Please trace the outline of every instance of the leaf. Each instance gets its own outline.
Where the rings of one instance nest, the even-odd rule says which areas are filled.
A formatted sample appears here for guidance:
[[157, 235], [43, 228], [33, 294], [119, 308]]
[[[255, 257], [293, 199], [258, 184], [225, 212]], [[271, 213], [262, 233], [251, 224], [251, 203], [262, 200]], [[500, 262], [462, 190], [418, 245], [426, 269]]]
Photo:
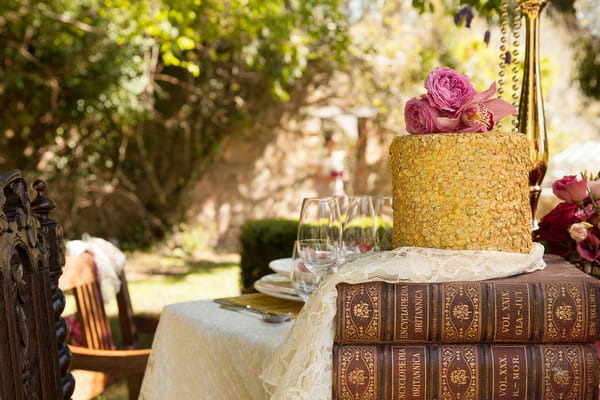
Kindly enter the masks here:
[[180, 49], [185, 51], [186, 50], [191, 50], [195, 48], [195, 42], [191, 39], [188, 37], [182, 36], [177, 38], [177, 44]]

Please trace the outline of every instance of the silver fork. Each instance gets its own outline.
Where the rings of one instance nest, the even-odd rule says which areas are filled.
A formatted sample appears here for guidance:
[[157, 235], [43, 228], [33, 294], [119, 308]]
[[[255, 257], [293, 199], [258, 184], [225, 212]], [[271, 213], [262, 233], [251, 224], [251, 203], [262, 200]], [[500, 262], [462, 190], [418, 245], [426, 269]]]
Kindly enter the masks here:
[[278, 314], [276, 313], [272, 313], [260, 310], [255, 308], [250, 305], [242, 305], [214, 300], [223, 308], [234, 311], [247, 311], [255, 313], [259, 315], [263, 321], [271, 323], [281, 323], [290, 320], [293, 315], [292, 312]]

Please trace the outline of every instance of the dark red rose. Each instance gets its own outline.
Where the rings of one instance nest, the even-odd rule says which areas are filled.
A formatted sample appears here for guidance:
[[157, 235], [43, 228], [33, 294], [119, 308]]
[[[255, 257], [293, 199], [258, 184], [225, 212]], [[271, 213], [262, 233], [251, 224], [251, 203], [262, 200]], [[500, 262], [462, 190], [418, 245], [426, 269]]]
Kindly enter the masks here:
[[566, 202], [561, 202], [557, 206], [540, 220], [538, 229], [533, 232], [534, 241], [551, 242], [572, 241], [568, 231], [569, 226], [582, 220], [577, 215], [578, 205]]

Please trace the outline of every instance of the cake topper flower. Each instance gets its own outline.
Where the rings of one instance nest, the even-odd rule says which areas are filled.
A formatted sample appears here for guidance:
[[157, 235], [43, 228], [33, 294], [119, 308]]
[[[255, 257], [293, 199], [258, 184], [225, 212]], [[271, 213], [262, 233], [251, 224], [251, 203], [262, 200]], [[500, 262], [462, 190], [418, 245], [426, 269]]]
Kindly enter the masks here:
[[406, 103], [404, 112], [407, 131], [412, 134], [420, 134], [450, 132], [487, 132], [493, 129], [497, 121], [506, 116], [516, 113], [516, 109], [504, 100], [492, 97], [496, 92], [496, 83], [492, 83], [487, 90], [480, 92], [476, 91], [466, 75], [461, 74], [447, 67], [438, 68], [432, 70], [427, 77], [424, 84], [427, 94], [422, 95], [418, 98], [412, 98]]

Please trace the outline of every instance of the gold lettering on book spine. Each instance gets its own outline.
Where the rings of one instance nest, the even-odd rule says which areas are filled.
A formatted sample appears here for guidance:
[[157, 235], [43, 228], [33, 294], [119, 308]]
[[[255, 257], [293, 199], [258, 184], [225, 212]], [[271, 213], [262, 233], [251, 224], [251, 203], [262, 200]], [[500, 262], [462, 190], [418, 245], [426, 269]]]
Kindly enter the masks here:
[[577, 342], [586, 339], [586, 324], [591, 323], [586, 317], [584, 310], [587, 299], [585, 295], [583, 286], [579, 284], [551, 283], [547, 283], [543, 285], [547, 300], [545, 304], [545, 317], [547, 328], [544, 334], [544, 341], [563, 342]]
[[455, 284], [449, 283], [445, 283], [441, 285], [443, 299], [442, 330], [442, 340], [452, 342], [458, 342], [462, 341], [471, 342], [476, 342], [481, 339], [482, 333], [481, 321], [482, 313], [482, 294], [483, 288], [481, 284], [477, 283], [459, 283]]
[[494, 345], [489, 347], [489, 356], [488, 358], [491, 369], [490, 382], [490, 388], [492, 389], [493, 399], [504, 399], [527, 400], [527, 374], [522, 373], [528, 369], [527, 345]]
[[411, 372], [412, 381], [411, 388], [411, 394], [413, 398], [421, 398], [421, 390], [423, 386], [423, 382], [422, 367], [423, 358], [421, 354], [417, 352], [411, 355], [411, 365], [412, 363]]
[[407, 353], [406, 348], [396, 346], [393, 347], [395, 359], [393, 365], [395, 366], [396, 374], [396, 389], [395, 393], [399, 399], [404, 399], [408, 397], [407, 392]]
[[529, 283], [494, 283], [489, 286], [493, 297], [492, 307], [494, 307], [495, 315], [494, 324], [492, 328], [493, 341], [504, 342], [521, 342], [528, 341], [532, 335], [531, 310], [531, 289]]
[[[597, 337], [598, 333], [597, 330], [600, 323], [600, 317], [598, 314], [598, 306], [597, 301], [598, 299], [596, 295], [592, 294], [593, 295], [587, 296], [588, 302], [588, 308], [589, 316], [587, 320], [589, 336], [593, 337]], [[596, 294], [600, 293], [600, 289], [596, 290]], [[591, 321], [595, 321], [597, 323], [592, 323]]]
[[397, 345], [393, 345], [389, 347], [392, 359], [391, 364], [393, 369], [391, 387], [392, 399], [397, 399], [416, 400], [424, 398], [424, 392], [428, 382], [426, 378], [427, 365], [428, 363], [426, 355], [427, 349], [423, 346]]
[[400, 339], [405, 340], [409, 339], [409, 324], [410, 314], [411, 310], [409, 306], [409, 293], [408, 286], [404, 285], [400, 285], [399, 315], [399, 320], [395, 323], [399, 323], [400, 329]]

